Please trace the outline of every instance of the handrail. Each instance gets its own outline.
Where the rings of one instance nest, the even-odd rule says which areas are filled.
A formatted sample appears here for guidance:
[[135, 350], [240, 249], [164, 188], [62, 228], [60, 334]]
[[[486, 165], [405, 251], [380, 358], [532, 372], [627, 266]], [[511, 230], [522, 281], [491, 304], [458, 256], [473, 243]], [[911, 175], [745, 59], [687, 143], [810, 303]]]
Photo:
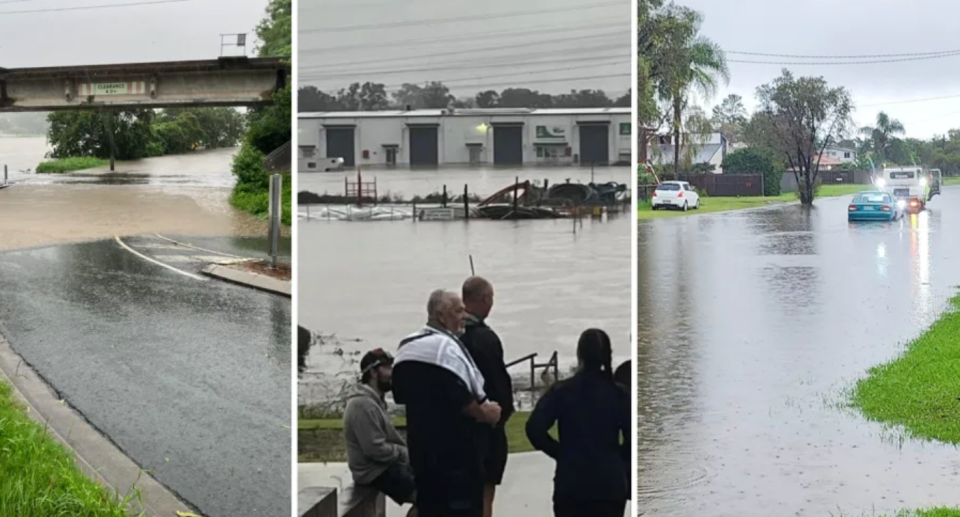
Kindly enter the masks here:
[[[551, 356], [546, 362], [540, 363], [536, 362], [537, 353], [532, 353], [506, 364], [507, 369], [511, 367], [524, 362], [529, 362], [530, 370], [530, 390], [533, 391], [536, 387], [536, 369], [543, 369], [546, 373], [552, 368], [554, 376], [554, 382], [559, 379], [558, 353], [554, 351]], [[547, 384], [545, 380], [544, 384]]]

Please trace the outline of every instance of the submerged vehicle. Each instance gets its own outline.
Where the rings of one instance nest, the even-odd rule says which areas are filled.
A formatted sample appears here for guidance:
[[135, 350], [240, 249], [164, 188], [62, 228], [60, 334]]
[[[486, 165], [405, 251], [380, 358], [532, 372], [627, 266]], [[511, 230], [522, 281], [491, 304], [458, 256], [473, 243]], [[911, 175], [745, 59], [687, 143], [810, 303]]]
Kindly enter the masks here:
[[848, 207], [848, 221], [852, 222], [859, 221], [895, 221], [904, 215], [904, 208], [903, 203], [893, 197], [890, 193], [882, 191], [869, 191], [856, 194]]
[[[875, 182], [878, 189], [891, 195], [898, 201], [904, 209], [910, 212], [919, 212], [923, 210], [931, 197], [929, 175], [919, 166], [906, 167], [884, 168], [881, 176]], [[939, 193], [939, 181], [936, 189]]]

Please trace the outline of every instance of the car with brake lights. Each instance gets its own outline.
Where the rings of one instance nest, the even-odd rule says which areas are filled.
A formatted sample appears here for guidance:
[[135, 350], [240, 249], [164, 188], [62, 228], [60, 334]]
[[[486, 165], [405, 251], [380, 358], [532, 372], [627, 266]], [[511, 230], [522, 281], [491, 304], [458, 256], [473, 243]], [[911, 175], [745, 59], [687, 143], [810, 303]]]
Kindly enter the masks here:
[[907, 205], [903, 200], [899, 200], [889, 193], [882, 191], [868, 191], [856, 194], [848, 206], [848, 221], [852, 222], [865, 221], [895, 221], [903, 216]]

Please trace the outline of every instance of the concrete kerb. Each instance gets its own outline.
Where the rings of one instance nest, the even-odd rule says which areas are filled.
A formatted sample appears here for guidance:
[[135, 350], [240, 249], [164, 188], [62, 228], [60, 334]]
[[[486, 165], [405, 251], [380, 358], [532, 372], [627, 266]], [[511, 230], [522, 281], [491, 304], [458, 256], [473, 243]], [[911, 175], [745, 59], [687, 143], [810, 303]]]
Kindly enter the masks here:
[[221, 264], [210, 264], [201, 271], [207, 275], [221, 280], [288, 297], [292, 297], [292, 283], [288, 281], [284, 281], [255, 273], [244, 271]]
[[0, 325], [0, 380], [10, 385], [14, 394], [26, 405], [28, 416], [43, 425], [51, 437], [74, 452], [75, 462], [83, 472], [106, 488], [112, 494], [115, 490], [122, 498], [138, 489], [141, 497], [131, 502], [131, 510], [135, 512], [144, 511], [150, 516], [177, 515], [177, 512], [196, 512], [127, 456], [112, 442], [95, 429], [81, 414], [59, 399], [55, 392], [29, 364], [14, 351], [5, 337], [5, 331]]

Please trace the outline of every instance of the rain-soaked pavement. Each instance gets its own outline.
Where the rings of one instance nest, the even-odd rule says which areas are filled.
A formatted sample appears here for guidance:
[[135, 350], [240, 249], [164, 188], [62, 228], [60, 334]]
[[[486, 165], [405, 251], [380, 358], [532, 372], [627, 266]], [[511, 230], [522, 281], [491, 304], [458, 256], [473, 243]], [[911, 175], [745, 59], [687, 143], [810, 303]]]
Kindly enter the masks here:
[[[341, 355], [332, 346], [314, 348], [308, 358], [308, 371], [300, 385], [300, 402], [315, 402], [329, 397], [353, 377], [359, 352], [378, 347], [395, 349], [401, 338], [425, 323], [425, 301], [432, 289], [445, 288], [457, 291], [470, 272], [470, 258], [472, 254], [476, 273], [493, 281], [497, 300], [489, 321], [504, 341], [506, 359], [517, 359], [535, 351], [543, 361], [557, 350], [563, 370], [575, 364], [575, 346], [580, 333], [591, 326], [606, 329], [613, 341], [616, 360], [630, 358], [630, 301], [631, 218], [629, 213], [600, 221], [584, 219], [574, 234], [572, 220], [414, 222], [410, 220], [375, 222], [299, 221], [298, 235], [299, 324], [323, 334], [336, 334]], [[410, 194], [426, 194], [445, 182], [465, 182], [459, 173], [379, 172], [376, 176], [399, 184], [421, 185], [415, 190], [405, 190]], [[629, 168], [603, 169], [604, 181], [630, 181]], [[513, 368], [513, 373], [527, 383], [530, 375], [524, 364]], [[528, 178], [548, 177], [555, 169], [525, 171]], [[320, 174], [300, 174], [300, 190], [308, 188], [306, 177], [327, 176]], [[423, 174], [433, 174], [431, 183], [422, 186], [416, 178]], [[505, 172], [509, 183], [519, 171]], [[485, 193], [501, 188], [498, 180]], [[567, 177], [580, 170], [566, 170]], [[339, 372], [351, 372], [340, 377], [333, 376]]]
[[[154, 472], [157, 479], [210, 517], [241, 515], [285, 515], [290, 513], [290, 299], [209, 279], [198, 274], [205, 264], [240, 257], [266, 257], [266, 224], [229, 206], [228, 200], [234, 180], [229, 167], [234, 149], [224, 149], [117, 164], [117, 174], [102, 169], [67, 175], [37, 175], [23, 171], [34, 168], [47, 150], [44, 139], [0, 138], [0, 165], [9, 164], [13, 186], [0, 191], [0, 321], [12, 346], [76, 409], [142, 467]], [[180, 271], [169, 270], [123, 249], [113, 238], [118, 234], [130, 249]], [[290, 238], [284, 238], [281, 249], [289, 261]]]
[[[153, 472], [158, 480], [210, 517], [241, 515], [288, 515], [290, 511], [290, 306], [289, 299], [214, 280], [192, 278], [150, 263], [110, 240], [10, 252], [0, 254], [0, 319], [11, 344], [71, 405], [142, 467]], [[204, 250], [181, 247], [166, 240], [187, 241], [183, 236], [123, 238], [124, 243], [136, 251], [187, 273], [197, 273], [206, 262], [225, 258], [225, 253], [246, 251], [243, 241], [190, 241]]]
[[845, 212], [850, 197], [818, 200], [812, 212], [795, 205], [770, 209], [639, 222], [638, 284], [640, 512], [646, 515], [771, 516], [881, 515], [898, 509], [960, 504], [960, 455], [956, 448], [908, 439], [843, 407], [846, 390], [871, 367], [896, 357], [907, 342], [935, 320], [960, 285], [956, 257], [960, 256], [960, 190], [948, 188], [921, 216], [892, 224], [847, 224]]

